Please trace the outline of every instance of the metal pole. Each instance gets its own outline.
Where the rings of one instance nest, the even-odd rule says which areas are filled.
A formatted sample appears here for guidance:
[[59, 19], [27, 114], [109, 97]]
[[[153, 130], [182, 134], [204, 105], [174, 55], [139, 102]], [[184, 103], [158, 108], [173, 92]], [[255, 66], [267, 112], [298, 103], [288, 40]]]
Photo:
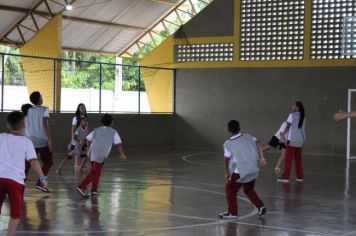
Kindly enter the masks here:
[[100, 71], [99, 82], [99, 113], [101, 113], [102, 108], [101, 110], [102, 96], [102, 65], [100, 62], [99, 67]]
[[173, 74], [173, 84], [174, 82], [173, 87], [173, 112], [175, 115], [176, 111], [176, 81], [177, 83], [176, 74], [176, 69], [174, 69]]
[[[351, 159], [350, 154], [350, 134], [351, 124], [351, 120], [349, 117], [347, 120], [347, 160]], [[349, 88], [348, 93], [348, 105], [347, 112], [350, 112], [351, 110], [351, 94], [352, 92]]]
[[53, 113], [57, 112], [56, 111], [56, 76], [57, 78], [56, 73], [56, 64], [57, 64], [55, 59], [52, 61], [54, 62], [53, 65], [54, 65], [53, 70]]
[[1, 112], [5, 111], [4, 110], [4, 86], [5, 82], [4, 78], [5, 72], [5, 56], [6, 55], [2, 54], [2, 74], [1, 91], [2, 91], [1, 96]]
[[138, 112], [140, 115], [141, 111], [141, 67], [138, 68], [139, 72], [139, 78], [138, 93]]

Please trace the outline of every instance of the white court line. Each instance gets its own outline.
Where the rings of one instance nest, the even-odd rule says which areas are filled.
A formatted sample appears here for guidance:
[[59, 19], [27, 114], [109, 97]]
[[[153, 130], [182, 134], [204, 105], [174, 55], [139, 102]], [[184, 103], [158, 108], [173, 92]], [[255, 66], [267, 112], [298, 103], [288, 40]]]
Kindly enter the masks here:
[[208, 164], [200, 162], [192, 161], [188, 159], [190, 157], [203, 155], [216, 153], [218, 152], [203, 152], [205, 153], [192, 154], [186, 155], [181, 158], [186, 162], [194, 164], [202, 165], [207, 166], [216, 166], [214, 165]]
[[[268, 228], [280, 230], [284, 230], [297, 232], [304, 233], [309, 233], [327, 236], [335, 236], [333, 235], [325, 234], [311, 231], [307, 231], [295, 229], [280, 227], [274, 226], [270, 226], [255, 224], [249, 223], [239, 222], [237, 223], [243, 225], [256, 226], [266, 228]], [[213, 166], [208, 164], [196, 161], [192, 161], [188, 159], [190, 157], [203, 155], [216, 153], [218, 152], [205, 152], [203, 153], [191, 154], [183, 156], [182, 159], [183, 160], [186, 162], [194, 164], [202, 165], [207, 166]], [[238, 196], [239, 199], [244, 200], [249, 202], [249, 200]], [[355, 232], [350, 232], [353, 233]], [[344, 236], [343, 234], [342, 236]]]
[[356, 231], [353, 231], [339, 235], [342, 236], [347, 236], [352, 235], [356, 235]]

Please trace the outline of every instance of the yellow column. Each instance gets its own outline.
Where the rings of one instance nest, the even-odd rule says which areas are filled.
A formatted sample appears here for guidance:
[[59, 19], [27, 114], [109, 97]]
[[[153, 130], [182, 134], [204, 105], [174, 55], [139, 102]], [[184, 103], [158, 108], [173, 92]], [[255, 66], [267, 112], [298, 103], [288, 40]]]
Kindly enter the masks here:
[[[40, 59], [23, 57], [21, 59], [28, 92], [29, 94], [35, 91], [40, 91], [43, 97], [44, 105], [49, 107], [52, 110], [60, 110], [61, 78], [60, 62], [57, 61], [57, 65], [55, 69], [53, 60]], [[62, 16], [56, 16], [49, 22], [29, 41], [22, 47], [20, 49], [20, 55], [26, 55], [44, 57], [57, 58], [61, 58], [62, 36], [61, 34], [62, 30]], [[53, 104], [54, 92], [54, 88], [56, 97], [55, 104]], [[56, 83], [54, 86], [54, 73], [56, 73]]]
[[[141, 70], [151, 110], [151, 112], [173, 112], [173, 88], [174, 80], [173, 78], [174, 74], [172, 70], [165, 70], [145, 68], [141, 68]], [[149, 54], [149, 55], [142, 59], [141, 64], [143, 66], [154, 66], [159, 67], [166, 66], [172, 67], [174, 62], [173, 53], [173, 49], [174, 45], [173, 40], [173, 36], [170, 36], [158, 47]]]

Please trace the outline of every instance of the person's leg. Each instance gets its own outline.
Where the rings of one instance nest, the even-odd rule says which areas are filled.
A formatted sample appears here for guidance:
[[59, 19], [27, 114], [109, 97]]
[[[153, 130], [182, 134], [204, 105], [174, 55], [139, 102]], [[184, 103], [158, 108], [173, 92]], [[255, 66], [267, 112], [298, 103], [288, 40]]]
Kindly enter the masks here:
[[228, 212], [232, 215], [238, 215], [238, 211], [237, 194], [242, 185], [234, 180], [230, 180], [225, 183], [225, 195], [228, 207]]
[[83, 170], [87, 161], [87, 156], [86, 156], [82, 158], [82, 161], [80, 167], [80, 171], [84, 171]]
[[275, 172], [278, 173], [281, 171], [280, 167], [282, 163], [284, 160], [285, 155], [286, 151], [287, 150], [283, 148], [282, 147], [280, 156], [275, 167]]
[[296, 148], [295, 157], [296, 173], [297, 179], [299, 180], [303, 180], [304, 178], [303, 168], [302, 163], [302, 148]]
[[79, 169], [80, 167], [80, 159], [82, 159], [78, 156], [75, 156], [75, 161], [74, 168]]
[[92, 183], [96, 175], [96, 173], [94, 167], [94, 163], [96, 162], [92, 162], [92, 167], [90, 172], [89, 173], [84, 179], [78, 186], [80, 189], [84, 189], [91, 183]]
[[288, 145], [286, 151], [285, 157], [284, 172], [282, 176], [282, 179], [285, 180], [289, 180], [291, 168], [294, 157], [294, 153], [295, 151], [294, 147], [292, 147]]
[[92, 185], [92, 190], [90, 191], [94, 192], [97, 192], [98, 190], [98, 186], [100, 178], [102, 168], [103, 164], [104, 163], [98, 163], [94, 162], [93, 164], [93, 168], [95, 171], [95, 173]]
[[[40, 154], [40, 158], [43, 164], [42, 166], [42, 170], [44, 175], [47, 175], [50, 169], [53, 164], [53, 158], [52, 153], [49, 148], [48, 146], [46, 147], [40, 148], [38, 149]], [[41, 183], [39, 179], [36, 186], [41, 186]]]
[[243, 183], [243, 188], [244, 192], [247, 196], [251, 202], [256, 208], [259, 208], [265, 205], [259, 197], [254, 188], [255, 186], [255, 179], [247, 183]]
[[7, 184], [7, 189], [8, 197], [10, 205], [10, 219], [8, 225], [8, 230], [7, 235], [10, 236], [14, 235], [18, 224], [20, 220], [21, 216], [22, 209], [23, 203], [23, 196], [25, 187], [22, 185], [14, 181], [10, 180]]
[[61, 174], [61, 171], [64, 166], [67, 162], [73, 158], [73, 157], [68, 155], [68, 156], [63, 159], [56, 171], [57, 174]]
[[271, 146], [269, 145], [263, 145], [263, 150], [264, 152], [270, 150], [271, 148]]

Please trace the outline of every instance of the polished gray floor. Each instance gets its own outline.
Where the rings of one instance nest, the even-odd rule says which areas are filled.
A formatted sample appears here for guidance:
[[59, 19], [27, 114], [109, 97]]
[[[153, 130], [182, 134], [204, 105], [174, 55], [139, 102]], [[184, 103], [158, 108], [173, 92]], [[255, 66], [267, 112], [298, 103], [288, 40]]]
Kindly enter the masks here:
[[[241, 192], [239, 196], [239, 219], [228, 221], [219, 220], [216, 215], [226, 209], [224, 196], [222, 158], [220, 153], [212, 152], [155, 150], [155, 151], [128, 152], [129, 160], [125, 163], [118, 160], [115, 156], [111, 156], [103, 168], [99, 196], [84, 199], [73, 190], [83, 175], [74, 172], [72, 163], [68, 164], [62, 176], [58, 176], [52, 171], [50, 175], [50, 194], [39, 193], [33, 186], [35, 177], [31, 174], [33, 181], [28, 183], [25, 194], [25, 202], [23, 218], [18, 228], [18, 235], [175, 235], [227, 235], [231, 236], [244, 235], [248, 236], [263, 235], [285, 236], [338, 235], [356, 235], [356, 161], [347, 164], [344, 157], [304, 156], [305, 182], [300, 184], [294, 182], [294, 174], [290, 184], [280, 184], [275, 182], [276, 176], [273, 171], [277, 155], [271, 154], [267, 156], [269, 167], [262, 171], [258, 180], [256, 189], [268, 208], [268, 214], [262, 218], [257, 217], [257, 212]], [[5, 203], [0, 221], [0, 229], [5, 231], [8, 218], [8, 209]], [[56, 154], [56, 165], [63, 156]]]

